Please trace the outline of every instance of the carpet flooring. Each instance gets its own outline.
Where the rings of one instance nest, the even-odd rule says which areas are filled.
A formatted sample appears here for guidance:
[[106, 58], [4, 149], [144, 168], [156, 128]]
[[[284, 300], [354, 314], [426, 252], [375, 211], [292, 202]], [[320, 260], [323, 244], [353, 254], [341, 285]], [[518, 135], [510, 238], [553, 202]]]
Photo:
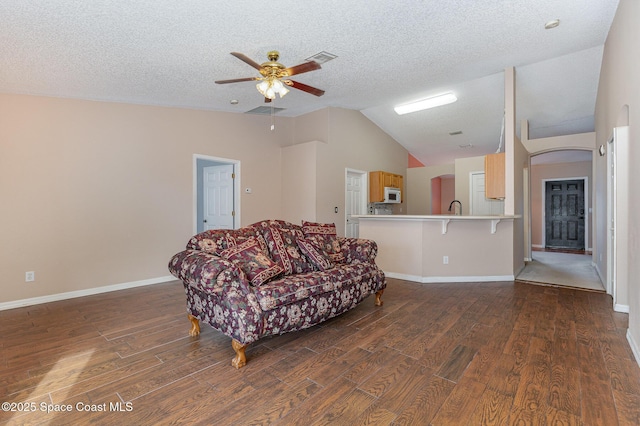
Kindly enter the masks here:
[[520, 281], [586, 289], [594, 291], [605, 291], [604, 287], [592, 263], [592, 259], [591, 255], [537, 251], [532, 251], [533, 260], [527, 263], [522, 272], [515, 278]]

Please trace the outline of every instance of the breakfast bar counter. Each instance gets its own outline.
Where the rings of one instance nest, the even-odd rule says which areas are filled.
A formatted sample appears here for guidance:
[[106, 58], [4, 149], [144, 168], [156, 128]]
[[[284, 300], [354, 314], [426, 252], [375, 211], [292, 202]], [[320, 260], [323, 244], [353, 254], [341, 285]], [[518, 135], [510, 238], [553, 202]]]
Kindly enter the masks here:
[[521, 220], [521, 216], [467, 216], [445, 215], [362, 215], [351, 217], [359, 220], [359, 237], [374, 240], [378, 245], [378, 255], [376, 262], [388, 277], [426, 283], [433, 282], [469, 282], [492, 281], [512, 281], [519, 271], [513, 270], [523, 262], [514, 262], [514, 221]]

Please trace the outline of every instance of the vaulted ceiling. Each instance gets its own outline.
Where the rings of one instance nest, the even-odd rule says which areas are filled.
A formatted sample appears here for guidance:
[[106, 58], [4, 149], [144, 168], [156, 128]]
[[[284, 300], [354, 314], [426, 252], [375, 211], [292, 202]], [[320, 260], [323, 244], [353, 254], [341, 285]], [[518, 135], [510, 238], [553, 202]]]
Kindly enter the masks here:
[[[511, 65], [516, 68], [517, 123], [528, 118], [531, 138], [593, 131], [595, 102], [604, 43], [619, 0], [393, 0], [363, 1], [309, 0], [297, 2], [268, 3], [250, 0], [219, 2], [208, 0], [5, 0], [0, 3], [0, 92], [17, 93], [238, 112], [243, 113], [265, 104], [252, 81], [218, 86], [215, 80], [257, 76], [257, 71], [228, 53], [236, 50], [261, 63], [269, 50], [280, 50], [280, 62], [291, 67], [325, 51], [337, 57], [321, 65], [322, 69], [296, 76], [295, 80], [325, 90], [324, 96], [318, 97], [296, 90], [271, 103], [281, 116], [296, 116], [329, 106], [359, 110], [426, 165], [451, 163], [454, 158], [482, 155], [498, 149], [504, 107], [503, 70]], [[459, 99], [453, 104], [400, 117], [393, 110], [394, 105], [450, 91]], [[545, 30], [545, 22], [560, 19], [560, 26]]]

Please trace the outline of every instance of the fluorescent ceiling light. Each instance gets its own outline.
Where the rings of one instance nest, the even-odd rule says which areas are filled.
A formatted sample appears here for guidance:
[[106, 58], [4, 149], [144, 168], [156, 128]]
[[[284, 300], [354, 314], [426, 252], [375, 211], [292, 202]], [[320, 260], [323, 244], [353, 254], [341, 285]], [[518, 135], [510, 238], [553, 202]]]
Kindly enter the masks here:
[[400, 115], [423, 110], [452, 103], [457, 101], [457, 97], [453, 93], [449, 92], [440, 95], [409, 103], [401, 105], [394, 107], [395, 112]]

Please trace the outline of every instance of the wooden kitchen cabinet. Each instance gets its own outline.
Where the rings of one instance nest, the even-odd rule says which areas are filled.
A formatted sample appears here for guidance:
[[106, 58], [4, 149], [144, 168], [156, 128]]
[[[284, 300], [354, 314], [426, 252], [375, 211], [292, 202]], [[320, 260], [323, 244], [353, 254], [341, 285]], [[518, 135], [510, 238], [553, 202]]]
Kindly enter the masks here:
[[495, 154], [490, 154], [485, 156], [485, 197], [491, 199], [505, 199], [505, 153], [497, 153]]
[[[384, 202], [384, 188], [389, 187], [403, 189], [403, 177], [404, 176], [382, 171], [373, 171], [369, 173], [369, 202]], [[403, 200], [403, 195], [401, 192], [401, 200]]]

